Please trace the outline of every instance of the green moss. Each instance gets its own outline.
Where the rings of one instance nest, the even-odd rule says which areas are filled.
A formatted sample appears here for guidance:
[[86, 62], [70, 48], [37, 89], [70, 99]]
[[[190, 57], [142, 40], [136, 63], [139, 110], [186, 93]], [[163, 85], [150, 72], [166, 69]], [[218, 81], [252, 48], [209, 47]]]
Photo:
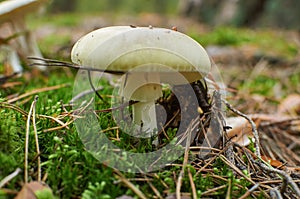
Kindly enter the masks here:
[[28, 19], [28, 25], [30, 29], [35, 29], [51, 22], [51, 26], [62, 27], [74, 27], [78, 26], [81, 21], [82, 17], [82, 14], [74, 13], [66, 13], [62, 14], [53, 14], [49, 15], [47, 14], [40, 16], [42, 17], [30, 16]]
[[245, 80], [244, 84], [242, 84], [240, 90], [248, 90], [253, 94], [258, 94], [266, 96], [272, 96], [274, 95], [274, 91], [273, 88], [278, 82], [278, 80], [272, 78], [264, 75], [259, 75], [252, 80]]

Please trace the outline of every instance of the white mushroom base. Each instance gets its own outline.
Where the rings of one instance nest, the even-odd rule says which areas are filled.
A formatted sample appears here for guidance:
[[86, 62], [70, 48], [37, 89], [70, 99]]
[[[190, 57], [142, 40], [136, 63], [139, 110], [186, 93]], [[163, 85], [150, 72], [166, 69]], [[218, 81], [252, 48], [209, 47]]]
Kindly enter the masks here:
[[155, 72], [130, 72], [123, 76], [122, 79], [119, 94], [127, 100], [137, 101], [138, 102], [132, 105], [132, 120], [134, 125], [134, 129], [132, 130], [131, 135], [138, 137], [148, 138], [155, 134], [157, 130], [156, 103], [155, 105], [157, 99], [162, 96], [162, 89], [160, 83], [160, 77], [159, 73]]

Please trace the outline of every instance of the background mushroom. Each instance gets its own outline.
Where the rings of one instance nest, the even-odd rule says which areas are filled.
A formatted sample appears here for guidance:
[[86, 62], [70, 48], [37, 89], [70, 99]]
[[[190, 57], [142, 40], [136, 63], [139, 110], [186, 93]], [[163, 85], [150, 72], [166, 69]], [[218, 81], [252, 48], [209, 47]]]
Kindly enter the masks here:
[[162, 90], [161, 83], [167, 83], [171, 85], [186, 84], [196, 81], [206, 76], [210, 69], [211, 65], [210, 60], [206, 52], [202, 46], [194, 40], [186, 35], [179, 32], [163, 28], [141, 27], [134, 28], [127, 26], [115, 26], [96, 30], [82, 37], [74, 46], [71, 53], [71, 58], [74, 63], [85, 66], [106, 70], [120, 72], [124, 72], [121, 81], [119, 95], [127, 100], [138, 101], [132, 105], [133, 119], [137, 133], [140, 137], [150, 137], [152, 132], [157, 129], [156, 110], [155, 106], [156, 100], [162, 96]]
[[[25, 21], [26, 15], [31, 13], [41, 7], [43, 3], [47, 2], [47, 0], [8, 0], [0, 3], [0, 25], [2, 26], [8, 23], [10, 27], [12, 34], [15, 35], [15, 39], [17, 44], [17, 48], [20, 54], [26, 58], [28, 56], [43, 57], [37, 45], [34, 37], [27, 27]], [[22, 67], [21, 66], [18, 58], [16, 55], [16, 47], [9, 46], [11, 42], [7, 41], [6, 43], [0, 44], [7, 46], [2, 49], [7, 51], [9, 64], [12, 66], [14, 72], [18, 73], [22, 71]], [[45, 69], [45, 66], [37, 66], [41, 69]]]

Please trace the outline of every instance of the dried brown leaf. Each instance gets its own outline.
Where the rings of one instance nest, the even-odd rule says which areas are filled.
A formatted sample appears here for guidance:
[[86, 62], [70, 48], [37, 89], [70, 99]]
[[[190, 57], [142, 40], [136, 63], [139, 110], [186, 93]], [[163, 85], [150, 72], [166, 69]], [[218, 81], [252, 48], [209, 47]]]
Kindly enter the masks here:
[[46, 191], [50, 194], [52, 195], [52, 191], [45, 183], [36, 181], [32, 181], [34, 182], [26, 183], [21, 190], [17, 195], [15, 198], [16, 199], [37, 199], [37, 193], [43, 191], [43, 192]]
[[262, 159], [267, 162], [272, 166], [276, 168], [285, 168], [282, 162], [281, 162], [277, 160], [275, 160], [267, 156], [261, 156]]
[[231, 138], [232, 141], [242, 146], [246, 146], [250, 144], [250, 142], [249, 138], [253, 138], [253, 135], [251, 126], [247, 120], [241, 117], [231, 117], [226, 119], [226, 124], [232, 128], [233, 129], [228, 130], [227, 133], [228, 137]]
[[298, 94], [291, 94], [285, 98], [280, 104], [278, 107], [278, 113], [280, 114], [294, 116], [300, 115], [300, 95]]

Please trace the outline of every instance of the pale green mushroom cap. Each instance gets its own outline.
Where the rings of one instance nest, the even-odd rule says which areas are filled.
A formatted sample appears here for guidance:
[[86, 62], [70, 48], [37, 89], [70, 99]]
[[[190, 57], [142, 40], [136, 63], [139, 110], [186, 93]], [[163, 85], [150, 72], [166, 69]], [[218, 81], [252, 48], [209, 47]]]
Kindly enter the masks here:
[[44, 3], [48, 1], [49, 0], [5, 0], [7, 1], [0, 2], [0, 23], [19, 17], [23, 17], [27, 14], [37, 9]]
[[[119, 92], [120, 96], [130, 100], [140, 101], [133, 105], [133, 122], [137, 125], [136, 129], [140, 131], [142, 125], [143, 132], [153, 132], [157, 127], [155, 106], [155, 101], [162, 96], [162, 92], [161, 83], [168, 83], [172, 85], [185, 84], [196, 81], [204, 77], [209, 73], [211, 66], [209, 57], [203, 47], [193, 39], [186, 35], [176, 31], [162, 28], [156, 28], [142, 27], [134, 28], [127, 26], [115, 26], [96, 30], [82, 37], [74, 46], [71, 53], [71, 58], [74, 63], [84, 66], [105, 70], [120, 72], [124, 72]], [[149, 137], [148, 133], [145, 137]]]
[[[164, 72], [177, 71], [181, 73], [191, 81], [195, 81], [201, 78], [199, 75], [204, 76], [210, 71], [211, 65], [209, 57], [203, 47], [197, 42], [188, 36], [179, 32], [168, 29], [143, 27], [132, 28], [128, 26], [115, 26], [111, 27], [103, 28], [91, 32], [80, 39], [74, 46], [71, 54], [71, 58], [74, 63], [85, 66], [106, 70], [122, 72], [126, 72], [138, 66], [145, 66], [141, 72]], [[160, 67], [161, 65], [169, 67], [170, 71], [165, 67]], [[188, 77], [187, 73], [190, 73], [191, 77]], [[137, 67], [135, 71], [139, 70]]]

